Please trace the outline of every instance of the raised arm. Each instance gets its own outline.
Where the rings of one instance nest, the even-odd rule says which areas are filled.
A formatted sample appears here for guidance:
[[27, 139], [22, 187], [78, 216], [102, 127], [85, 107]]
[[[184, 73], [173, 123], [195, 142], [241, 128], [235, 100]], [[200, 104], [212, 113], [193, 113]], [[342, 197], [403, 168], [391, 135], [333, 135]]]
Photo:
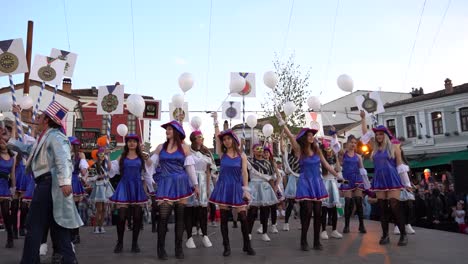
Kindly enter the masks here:
[[320, 157], [320, 159], [322, 164], [325, 168], [327, 170], [333, 175], [336, 177], [338, 177], [338, 174], [330, 164], [328, 163], [323, 155], [319, 155]]
[[367, 129], [366, 118], [365, 112], [362, 110], [360, 111], [361, 123], [362, 133], [363, 135], [367, 133]]
[[214, 125], [215, 135], [214, 133], [216, 145], [216, 152], [221, 158], [222, 148], [221, 150], [221, 145], [222, 143], [218, 137], [219, 133], [220, 133], [218, 120], [217, 117], [217, 112], [212, 112], [211, 115], [213, 117]]
[[287, 126], [284, 126], [284, 131], [290, 141], [291, 145], [295, 155], [299, 158], [300, 154], [300, 147], [298, 143], [297, 143], [293, 134], [292, 134]]

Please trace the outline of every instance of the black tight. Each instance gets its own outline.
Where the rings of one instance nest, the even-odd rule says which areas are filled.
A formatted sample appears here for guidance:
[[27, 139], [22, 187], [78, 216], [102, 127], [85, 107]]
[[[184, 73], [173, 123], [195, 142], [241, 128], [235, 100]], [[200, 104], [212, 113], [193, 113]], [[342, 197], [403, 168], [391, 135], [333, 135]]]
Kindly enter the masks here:
[[294, 199], [288, 199], [287, 201], [287, 205], [285, 215], [285, 223], [288, 223], [290, 217], [294, 207], [295, 201]]
[[207, 207], [199, 207], [199, 215], [200, 227], [204, 236], [207, 236], [207, 226], [208, 218], [207, 220], [208, 215], [208, 211]]
[[319, 237], [320, 233], [321, 217], [321, 201], [301, 201], [300, 204], [301, 227], [301, 245], [307, 245], [307, 235], [312, 215], [312, 211], [314, 214], [314, 246], [320, 245]]
[[10, 212], [9, 213], [10, 207], [10, 201], [8, 200], [2, 200], [0, 203], [1, 211], [4, 222], [5, 228], [7, 232], [7, 239], [8, 241], [12, 241], [13, 239], [13, 232], [12, 228]]
[[24, 229], [25, 227], [26, 217], [28, 213], [29, 209], [29, 205], [27, 203], [23, 202], [21, 204], [20, 222], [20, 229]]
[[276, 225], [277, 221], [277, 212], [278, 204], [273, 204], [275, 205], [271, 205], [270, 207], [271, 223], [272, 225]]
[[327, 207], [322, 207], [322, 215], [321, 217], [322, 231], [324, 231], [326, 230], [327, 220], [327, 215], [330, 216], [331, 216], [332, 222], [332, 230], [336, 230], [337, 224], [337, 211], [336, 207], [329, 208]]
[[251, 235], [255, 221], [257, 218], [258, 209], [260, 209], [260, 221], [262, 225], [262, 232], [263, 234], [267, 233], [268, 223], [268, 219], [270, 207], [267, 206], [263, 207], [255, 207], [253, 206], [249, 208], [247, 216], [248, 226], [248, 230]]
[[11, 223], [13, 231], [17, 234], [18, 228], [17, 230], [18, 224], [18, 219], [19, 203], [19, 199], [13, 199], [10, 206], [11, 214]]

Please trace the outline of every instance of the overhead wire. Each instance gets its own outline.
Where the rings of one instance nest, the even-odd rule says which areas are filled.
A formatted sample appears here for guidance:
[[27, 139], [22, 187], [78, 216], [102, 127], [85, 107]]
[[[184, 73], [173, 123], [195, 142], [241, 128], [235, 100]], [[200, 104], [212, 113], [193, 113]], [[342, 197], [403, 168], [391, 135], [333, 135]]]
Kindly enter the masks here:
[[289, 34], [291, 22], [293, 13], [294, 5], [295, 0], [292, 0], [292, 1], [289, 14], [288, 23], [285, 36], [283, 41], [283, 45], [281, 53], [282, 56], [284, 56], [284, 54], [287, 44], [287, 42]]
[[67, 0], [62, 0], [64, 13], [65, 25], [67, 38], [68, 46], [68, 51], [71, 51], [71, 47], [69, 33], [68, 21], [68, 17], [66, 7], [66, 3], [65, 1]]

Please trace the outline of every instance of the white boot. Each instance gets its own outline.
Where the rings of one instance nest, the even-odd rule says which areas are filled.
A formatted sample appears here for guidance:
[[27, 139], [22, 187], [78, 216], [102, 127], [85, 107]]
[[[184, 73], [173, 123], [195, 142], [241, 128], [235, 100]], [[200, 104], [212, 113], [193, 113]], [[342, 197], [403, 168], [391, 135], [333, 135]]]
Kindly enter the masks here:
[[331, 234], [331, 237], [338, 239], [340, 239], [344, 236], [336, 230], [333, 230]]
[[289, 223], [284, 223], [283, 227], [283, 231], [289, 231], [290, 230], [289, 227]]
[[406, 226], [405, 224], [405, 229], [408, 235], [409, 234], [415, 234], [415, 230], [412, 228], [411, 224], [407, 224]]
[[209, 248], [207, 247], [212, 247], [212, 244], [209, 238], [207, 237], [209, 236], [203, 236], [202, 240], [203, 246]]
[[250, 234], [248, 236], [250, 241], [252, 239], [252, 235]]
[[40, 245], [40, 247], [39, 252], [40, 256], [44, 256], [47, 255], [48, 249], [48, 247], [47, 243], [44, 243]]
[[400, 231], [397, 225], [395, 225], [394, 230], [394, 234], [396, 235], [400, 235]]
[[265, 233], [264, 235], [263, 233], [261, 239], [266, 242], [272, 241], [271, 240], [267, 234]]
[[193, 237], [190, 237], [186, 242], [186, 247], [190, 249], [192, 249], [196, 248], [196, 246], [194, 242]]
[[262, 234], [263, 232], [263, 227], [261, 224], [260, 226], [257, 230], [257, 232], [258, 234]]
[[328, 240], [329, 238], [327, 233], [328, 232], [324, 230], [324, 231], [321, 232], [320, 238], [324, 240]]
[[100, 233], [106, 233], [105, 229], [103, 229], [105, 228], [101, 226], [100, 229]]
[[95, 228], [94, 226], [94, 234], [99, 234], [100, 233], [99, 229], [100, 228], [96, 226]]
[[275, 224], [276, 225], [272, 225], [271, 228], [271, 233], [275, 234], [278, 233], [277, 225]]

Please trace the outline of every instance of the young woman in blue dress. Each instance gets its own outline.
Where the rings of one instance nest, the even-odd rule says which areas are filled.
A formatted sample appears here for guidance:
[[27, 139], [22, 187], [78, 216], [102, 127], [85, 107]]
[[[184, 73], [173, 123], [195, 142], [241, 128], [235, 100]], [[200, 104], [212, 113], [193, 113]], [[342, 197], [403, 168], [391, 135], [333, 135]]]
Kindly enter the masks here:
[[252, 200], [248, 180], [248, 173], [247, 169], [248, 165], [247, 156], [239, 149], [240, 143], [238, 138], [232, 130], [219, 131], [216, 111], [212, 115], [214, 119], [216, 143], [216, 153], [219, 153], [221, 162], [218, 180], [212, 192], [209, 201], [218, 205], [220, 209], [221, 219], [221, 230], [224, 249], [223, 256], [228, 256], [231, 254], [230, 243], [228, 233], [228, 216], [230, 207], [234, 209], [238, 212], [238, 218], [241, 223], [241, 228], [243, 239], [243, 251], [250, 255], [255, 255], [255, 251], [251, 248], [251, 242], [249, 238], [249, 230], [246, 212], [248, 201]]
[[391, 143], [393, 136], [389, 130], [384, 126], [380, 125], [372, 129], [372, 131], [368, 131], [365, 112], [361, 111], [360, 115], [362, 120], [361, 124], [363, 136], [361, 137], [361, 141], [366, 144], [372, 140], [372, 152], [371, 156], [374, 164], [374, 175], [371, 190], [375, 192], [378, 200], [381, 214], [382, 237], [378, 243], [382, 245], [390, 243], [389, 234], [389, 219], [392, 213], [395, 217], [395, 220], [401, 232], [398, 246], [405, 246], [408, 242], [404, 223], [401, 219], [400, 208], [400, 197], [401, 191], [404, 187], [402, 183], [399, 175], [409, 171], [409, 167], [403, 164], [399, 145]]

